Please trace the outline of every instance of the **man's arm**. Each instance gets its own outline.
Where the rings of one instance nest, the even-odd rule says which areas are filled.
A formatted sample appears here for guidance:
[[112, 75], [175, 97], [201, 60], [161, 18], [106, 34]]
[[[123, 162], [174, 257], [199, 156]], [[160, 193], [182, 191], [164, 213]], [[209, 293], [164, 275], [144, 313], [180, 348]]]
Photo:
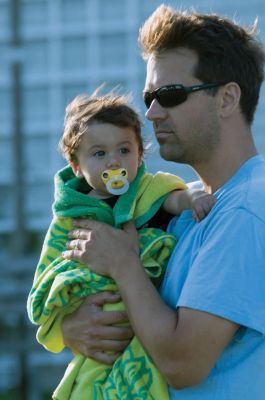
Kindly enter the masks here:
[[[147, 276], [139, 260], [137, 233], [132, 223], [126, 224], [124, 231], [118, 230], [99, 222], [82, 220], [78, 223], [79, 227], [87, 229], [78, 229], [78, 236], [82, 241], [82, 250], [71, 250], [65, 253], [65, 257], [74, 258], [88, 265], [99, 274], [111, 276], [118, 284], [120, 293], [125, 304], [130, 321], [136, 335], [170, 385], [179, 389], [197, 384], [207, 376], [220, 354], [238, 329], [238, 325], [232, 322], [207, 313], [186, 308], [181, 308], [177, 311], [168, 307], [163, 301]], [[70, 244], [70, 248], [74, 248], [75, 241]]]
[[178, 311], [170, 309], [162, 300], [140, 265], [134, 263], [127, 269], [127, 273], [113, 278], [118, 282], [120, 292], [124, 301], [130, 320], [136, 335], [153, 359], [158, 368], [169, 384], [175, 388], [180, 389], [198, 384], [209, 374], [220, 354], [232, 338], [238, 328], [236, 324], [208, 313], [186, 308], [179, 308]]

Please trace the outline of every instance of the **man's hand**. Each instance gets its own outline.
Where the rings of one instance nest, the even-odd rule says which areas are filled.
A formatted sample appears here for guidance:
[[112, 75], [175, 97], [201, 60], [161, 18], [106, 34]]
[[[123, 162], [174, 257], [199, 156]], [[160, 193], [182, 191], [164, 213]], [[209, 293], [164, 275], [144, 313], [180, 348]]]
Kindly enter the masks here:
[[91, 220], [82, 219], [74, 222], [75, 228], [69, 235], [70, 240], [67, 246], [68, 250], [63, 253], [63, 257], [75, 260], [84, 264], [98, 274], [112, 277], [115, 281], [115, 275], [121, 273], [130, 267], [130, 261], [139, 261], [139, 251], [138, 234], [133, 222], [129, 221], [123, 225], [123, 230], [114, 228], [102, 222]]
[[65, 317], [62, 324], [62, 331], [65, 345], [75, 352], [76, 352], [100, 362], [111, 365], [117, 359], [133, 337], [133, 330], [128, 326], [115, 326], [115, 324], [121, 324], [129, 321], [125, 311], [103, 311], [102, 308], [105, 303], [115, 303], [121, 300], [119, 295], [111, 292], [101, 292], [88, 297], [77, 311]]

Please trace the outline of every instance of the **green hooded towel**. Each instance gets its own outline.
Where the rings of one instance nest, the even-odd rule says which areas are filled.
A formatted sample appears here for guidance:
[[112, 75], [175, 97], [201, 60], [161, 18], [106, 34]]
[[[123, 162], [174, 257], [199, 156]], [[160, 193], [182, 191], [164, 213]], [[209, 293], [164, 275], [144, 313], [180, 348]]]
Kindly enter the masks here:
[[[149, 277], [155, 281], [163, 274], [169, 257], [176, 243], [175, 238], [159, 229], [151, 228], [140, 228], [154, 216], [171, 190], [186, 189], [184, 182], [176, 176], [160, 172], [154, 175], [147, 173], [143, 163], [126, 193], [120, 196], [113, 209], [105, 201], [86, 196], [90, 189], [85, 180], [75, 177], [69, 165], [55, 175], [55, 201], [53, 207], [54, 218], [47, 233], [27, 304], [29, 317], [32, 322], [38, 325], [37, 340], [47, 349], [54, 352], [61, 352], [64, 346], [61, 330], [61, 323], [64, 316], [76, 310], [88, 295], [102, 291], [117, 291], [117, 286], [112, 279], [94, 273], [86, 266], [74, 261], [64, 259], [61, 254], [65, 250], [69, 231], [73, 230], [72, 219], [83, 217], [99, 220], [118, 228], [125, 222], [133, 219], [139, 234], [140, 252], [141, 261]], [[112, 367], [95, 361], [78, 354], [74, 356], [53, 396], [57, 400], [81, 400], [85, 399], [98, 400], [126, 400], [130, 399], [141, 400], [169, 400], [167, 384], [135, 336], [123, 353], [116, 361]], [[122, 302], [118, 304], [105, 305], [103, 310], [118, 309], [125, 309]]]

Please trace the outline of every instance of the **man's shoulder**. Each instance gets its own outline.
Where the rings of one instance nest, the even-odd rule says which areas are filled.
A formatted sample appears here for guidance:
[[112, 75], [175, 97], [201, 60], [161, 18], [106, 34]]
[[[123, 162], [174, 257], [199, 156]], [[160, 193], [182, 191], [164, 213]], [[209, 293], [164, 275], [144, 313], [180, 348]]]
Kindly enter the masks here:
[[254, 214], [263, 215], [265, 221], [265, 210], [264, 206], [265, 202], [265, 160], [261, 157], [255, 157], [245, 166], [228, 182], [216, 192], [216, 195], [220, 204], [224, 210], [233, 208], [244, 209]]

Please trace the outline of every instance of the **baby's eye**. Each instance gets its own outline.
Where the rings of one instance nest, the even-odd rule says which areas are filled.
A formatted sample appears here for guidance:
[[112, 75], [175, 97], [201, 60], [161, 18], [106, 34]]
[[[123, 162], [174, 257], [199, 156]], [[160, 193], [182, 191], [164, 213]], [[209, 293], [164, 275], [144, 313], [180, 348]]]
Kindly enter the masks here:
[[101, 150], [98, 151], [94, 153], [94, 157], [103, 157], [105, 155], [105, 151]]
[[125, 154], [129, 153], [129, 149], [127, 148], [121, 148], [120, 151], [121, 154]]

